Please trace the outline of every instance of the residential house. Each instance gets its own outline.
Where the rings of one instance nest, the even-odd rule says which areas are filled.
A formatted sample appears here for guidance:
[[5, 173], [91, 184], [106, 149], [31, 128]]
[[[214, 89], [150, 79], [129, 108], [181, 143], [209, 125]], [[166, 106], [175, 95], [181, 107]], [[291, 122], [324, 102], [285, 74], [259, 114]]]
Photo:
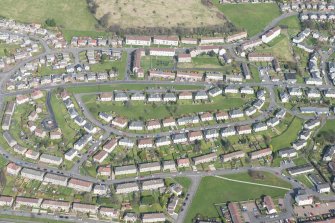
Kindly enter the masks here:
[[266, 148], [264, 149], [263, 149], [249, 153], [250, 159], [252, 160], [261, 158], [272, 155], [272, 150], [270, 148]]
[[68, 183], [68, 187], [74, 189], [78, 191], [89, 192], [91, 192], [93, 185], [94, 184], [88, 181], [78, 179], [74, 178], [71, 178]]

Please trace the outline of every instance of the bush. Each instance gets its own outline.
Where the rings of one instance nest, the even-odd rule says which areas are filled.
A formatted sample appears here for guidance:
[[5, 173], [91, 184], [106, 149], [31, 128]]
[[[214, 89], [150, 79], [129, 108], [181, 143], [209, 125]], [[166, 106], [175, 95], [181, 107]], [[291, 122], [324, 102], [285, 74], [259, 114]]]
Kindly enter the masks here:
[[50, 27], [55, 27], [56, 25], [56, 23], [54, 19], [52, 19], [48, 18], [45, 22], [46, 25]]

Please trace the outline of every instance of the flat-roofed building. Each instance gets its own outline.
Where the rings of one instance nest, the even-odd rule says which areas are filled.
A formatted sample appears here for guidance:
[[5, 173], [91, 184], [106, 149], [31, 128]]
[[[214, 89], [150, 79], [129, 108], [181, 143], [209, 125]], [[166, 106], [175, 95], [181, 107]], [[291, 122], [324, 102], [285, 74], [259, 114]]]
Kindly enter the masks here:
[[310, 164], [302, 164], [304, 165], [300, 165], [288, 168], [287, 170], [290, 175], [294, 176], [296, 175], [309, 173], [314, 171], [314, 167]]

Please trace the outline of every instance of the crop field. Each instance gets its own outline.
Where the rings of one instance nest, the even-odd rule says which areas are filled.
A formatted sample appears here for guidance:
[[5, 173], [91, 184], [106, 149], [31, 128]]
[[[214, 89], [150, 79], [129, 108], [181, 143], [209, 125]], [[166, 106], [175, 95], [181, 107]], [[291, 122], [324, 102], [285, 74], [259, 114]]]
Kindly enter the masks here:
[[201, 27], [223, 24], [224, 20], [217, 18], [216, 13], [220, 11], [214, 7], [210, 9], [201, 4], [201, 0], [182, 0], [184, 1], [174, 0], [165, 1], [145, 0], [139, 1], [133, 0], [96, 0], [98, 7], [95, 15], [97, 19], [101, 19], [105, 15], [109, 14], [108, 19], [108, 25], [110, 26], [116, 24], [123, 28], [159, 27], [164, 27], [168, 28], [181, 26], [186, 28]]
[[271, 4], [267, 3], [261, 4], [226, 4], [222, 5], [215, 1], [218, 9], [223, 12], [227, 19], [239, 28], [245, 29], [247, 31], [249, 36], [253, 36], [263, 30], [272, 20], [280, 15], [279, 8], [275, 3]]

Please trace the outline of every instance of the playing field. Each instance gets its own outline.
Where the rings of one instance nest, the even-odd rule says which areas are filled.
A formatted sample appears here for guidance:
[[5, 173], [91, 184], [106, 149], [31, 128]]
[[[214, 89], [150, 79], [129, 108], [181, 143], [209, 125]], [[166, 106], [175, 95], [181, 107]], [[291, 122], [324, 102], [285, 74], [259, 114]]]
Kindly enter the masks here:
[[200, 27], [204, 27], [214, 25], [223, 24], [224, 20], [218, 18], [215, 13], [220, 12], [214, 7], [210, 9], [201, 4], [201, 0], [172, 0], [166, 1], [144, 0], [140, 1], [130, 0], [119, 0], [115, 1], [105, 0], [97, 0], [96, 2], [98, 6], [96, 13], [96, 18], [101, 19], [104, 15], [109, 14], [108, 25], [116, 24], [123, 28], [132, 28], [155, 27], [163, 27], [168, 28], [181, 26], [185, 28]]
[[[245, 184], [237, 182], [234, 182], [210, 176], [202, 179], [192, 203], [185, 219], [185, 223], [191, 223], [193, 218], [198, 214], [209, 217], [218, 217], [218, 212], [214, 204], [221, 204], [230, 201], [242, 201], [251, 200], [259, 198], [263, 195], [269, 195], [273, 197], [283, 197], [288, 190], [260, 186], [256, 185]], [[265, 177], [261, 180], [254, 179], [249, 176], [248, 173], [243, 173], [239, 174], [226, 175], [225, 177], [231, 179], [244, 181], [283, 187], [287, 188], [291, 188], [290, 184], [280, 179], [274, 175], [267, 173], [263, 173]]]
[[83, 30], [81, 31], [95, 30], [95, 26], [97, 22], [93, 15], [89, 11], [87, 5], [86, 0], [19, 0], [0, 0], [0, 15], [6, 17], [11, 18], [17, 20], [21, 22], [32, 22], [44, 24], [45, 20], [49, 18], [55, 19], [57, 25], [68, 30]]
[[223, 5], [218, 3], [218, 1], [215, 1], [215, 4], [219, 10], [223, 12], [227, 19], [231, 21], [235, 25], [239, 28], [243, 28], [247, 31], [249, 36], [253, 36], [263, 30], [272, 20], [280, 15], [279, 9], [276, 3], [271, 4], [267, 3], [261, 4], [225, 4]]

